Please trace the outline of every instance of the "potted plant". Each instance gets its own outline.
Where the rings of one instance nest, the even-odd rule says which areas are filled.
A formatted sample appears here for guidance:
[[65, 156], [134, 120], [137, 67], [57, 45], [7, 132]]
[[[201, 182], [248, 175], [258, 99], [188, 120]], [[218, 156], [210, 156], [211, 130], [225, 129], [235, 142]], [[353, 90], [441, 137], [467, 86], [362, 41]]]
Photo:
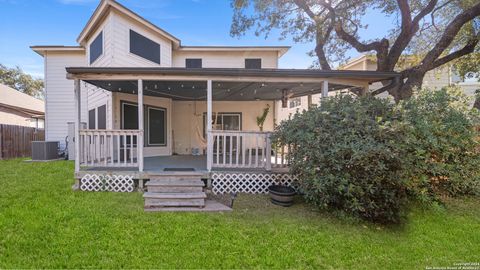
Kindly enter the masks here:
[[295, 189], [289, 186], [283, 185], [271, 185], [268, 189], [270, 194], [271, 202], [274, 204], [286, 207], [291, 206], [293, 203], [294, 196], [296, 193]]
[[258, 126], [260, 130], [260, 131], [264, 131], [263, 130], [264, 123], [266, 119], [270, 109], [270, 105], [268, 103], [267, 105], [264, 109], [262, 115], [256, 117], [256, 121]]

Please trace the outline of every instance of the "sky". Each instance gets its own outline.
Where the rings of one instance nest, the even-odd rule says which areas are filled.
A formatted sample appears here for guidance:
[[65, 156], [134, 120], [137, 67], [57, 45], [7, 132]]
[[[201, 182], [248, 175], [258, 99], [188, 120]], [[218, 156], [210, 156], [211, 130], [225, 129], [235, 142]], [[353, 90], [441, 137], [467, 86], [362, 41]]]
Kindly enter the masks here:
[[[43, 58], [28, 48], [33, 45], [77, 45], [75, 40], [94, 11], [100, 0], [0, 0], [0, 63], [9, 67], [19, 66], [27, 73], [39, 78], [43, 78]], [[271, 46], [280, 45], [293, 47], [279, 61], [279, 68], [308, 68], [314, 60], [306, 54], [315, 47], [313, 43], [294, 43], [291, 39], [279, 40], [278, 35], [273, 34], [266, 39], [262, 37], [257, 37], [251, 32], [241, 37], [230, 37], [230, 26], [233, 12], [229, 0], [117, 0], [123, 5], [180, 39], [183, 45], [228, 45]], [[370, 28], [362, 34], [367, 40], [385, 33], [391, 25], [391, 21], [375, 11], [371, 11], [365, 18], [365, 23], [369, 24]], [[354, 51], [348, 54], [353, 57], [360, 55]]]

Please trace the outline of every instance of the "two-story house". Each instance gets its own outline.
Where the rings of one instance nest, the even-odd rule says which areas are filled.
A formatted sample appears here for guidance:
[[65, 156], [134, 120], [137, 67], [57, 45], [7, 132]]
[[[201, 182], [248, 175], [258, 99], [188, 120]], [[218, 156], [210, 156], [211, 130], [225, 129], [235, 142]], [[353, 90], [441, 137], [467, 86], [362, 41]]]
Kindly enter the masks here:
[[[209, 178], [213, 181], [234, 175], [236, 179], [245, 179], [248, 172], [257, 175], [285, 172], [285, 151], [271, 146], [270, 133], [273, 129], [278, 105], [276, 101], [282, 100], [282, 107], [292, 98], [312, 95], [352, 87], [366, 87], [375, 81], [392, 79], [399, 75], [393, 72], [355, 71], [327, 71], [291, 69], [278, 69], [278, 59], [288, 51], [289, 47], [273, 46], [186, 46], [176, 37], [151, 23], [137, 14], [113, 0], [102, 0], [77, 39], [78, 46], [32, 46], [32, 49], [44, 57], [45, 65], [46, 111], [46, 139], [62, 141], [68, 131], [68, 122], [75, 122], [74, 151], [76, 177], [83, 179], [94, 172], [98, 175], [119, 172], [137, 179], [148, 179], [173, 172], [190, 171]], [[271, 108], [260, 131], [257, 119], [267, 107]], [[230, 189], [219, 187], [218, 192], [234, 191], [245, 187], [238, 185]]]

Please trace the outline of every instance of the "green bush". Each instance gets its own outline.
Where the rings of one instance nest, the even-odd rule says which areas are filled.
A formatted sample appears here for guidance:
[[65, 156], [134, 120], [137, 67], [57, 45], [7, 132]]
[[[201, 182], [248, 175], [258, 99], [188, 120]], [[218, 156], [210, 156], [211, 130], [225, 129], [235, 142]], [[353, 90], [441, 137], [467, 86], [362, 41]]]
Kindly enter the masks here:
[[405, 157], [409, 175], [409, 193], [422, 201], [438, 200], [441, 196], [480, 195], [480, 175], [479, 171], [480, 159], [477, 136], [475, 128], [478, 122], [478, 111], [470, 109], [469, 101], [459, 88], [446, 88], [435, 91], [425, 89], [421, 90], [413, 97], [399, 104], [398, 108], [402, 115], [403, 121], [409, 128], [408, 136], [403, 146], [408, 153]]
[[319, 107], [314, 107], [302, 113], [295, 114], [291, 120], [282, 122], [277, 128], [273, 139], [282, 145], [290, 145], [292, 150], [288, 154], [292, 173], [298, 176], [300, 189], [308, 201], [323, 209], [334, 209], [369, 220], [386, 223], [397, 222], [401, 219], [406, 201], [406, 184], [404, 180], [402, 154], [396, 144], [405, 137], [406, 128], [397, 119], [393, 105], [387, 101], [369, 97], [361, 98], [354, 98], [350, 96], [337, 96], [323, 101]]
[[397, 105], [385, 100], [372, 97], [355, 98], [350, 96], [342, 96], [332, 97], [322, 101], [321, 105], [294, 115], [292, 119], [281, 123], [277, 128], [273, 138], [280, 145], [290, 145], [291, 150], [287, 157], [291, 164], [291, 172], [299, 178], [299, 187], [306, 200], [322, 209], [335, 210], [373, 221], [387, 223], [395, 223], [400, 221], [404, 215], [407, 202], [413, 200], [430, 203], [446, 196], [469, 195], [480, 195], [480, 157], [476, 128], [478, 121], [478, 111], [470, 109], [468, 99], [457, 89], [452, 88], [435, 91], [421, 90], [412, 98]]

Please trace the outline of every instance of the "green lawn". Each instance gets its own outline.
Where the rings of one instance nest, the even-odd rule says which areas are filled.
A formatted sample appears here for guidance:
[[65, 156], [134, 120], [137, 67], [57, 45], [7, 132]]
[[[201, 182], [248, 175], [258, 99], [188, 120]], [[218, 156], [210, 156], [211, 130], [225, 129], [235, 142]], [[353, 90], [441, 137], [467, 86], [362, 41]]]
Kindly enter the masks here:
[[405, 225], [400, 227], [388, 228], [336, 218], [328, 214], [315, 212], [305, 205], [300, 203], [290, 208], [273, 207], [264, 196], [239, 195], [233, 213], [144, 213], [142, 196], [138, 193], [97, 193], [75, 192], [70, 189], [73, 183], [73, 162], [37, 163], [15, 161], [0, 161], [0, 268], [208, 268], [303, 268], [424, 269], [428, 266], [449, 266], [459, 262], [480, 262], [480, 199], [451, 200], [445, 208], [425, 209], [414, 209]]

